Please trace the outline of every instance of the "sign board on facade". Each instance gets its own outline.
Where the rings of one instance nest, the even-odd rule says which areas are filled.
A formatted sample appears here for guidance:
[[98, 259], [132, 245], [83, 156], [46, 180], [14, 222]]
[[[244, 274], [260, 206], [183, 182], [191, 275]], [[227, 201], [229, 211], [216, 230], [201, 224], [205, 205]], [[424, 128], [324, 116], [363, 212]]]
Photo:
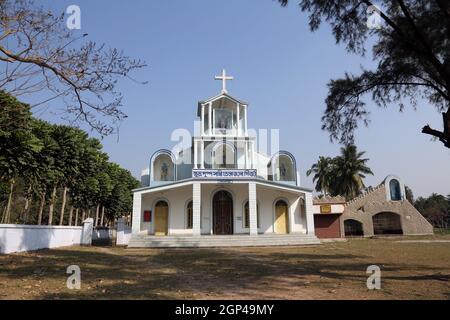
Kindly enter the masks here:
[[324, 214], [328, 214], [331, 213], [332, 209], [331, 211], [331, 205], [321, 205], [320, 208], [320, 212]]
[[250, 179], [257, 178], [257, 170], [253, 169], [193, 169], [193, 178], [202, 179], [213, 179], [224, 180], [231, 179], [229, 180], [238, 179]]

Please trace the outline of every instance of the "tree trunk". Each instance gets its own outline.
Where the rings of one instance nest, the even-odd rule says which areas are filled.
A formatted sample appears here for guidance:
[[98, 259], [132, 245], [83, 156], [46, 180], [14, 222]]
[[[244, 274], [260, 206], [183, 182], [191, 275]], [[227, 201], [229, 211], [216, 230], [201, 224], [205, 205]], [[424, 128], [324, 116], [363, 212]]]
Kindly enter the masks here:
[[10, 214], [12, 202], [13, 193], [14, 189], [15, 181], [13, 178], [10, 183], [10, 188], [7, 205], [6, 208], [4, 223], [8, 224], [10, 221]]
[[53, 215], [55, 201], [56, 195], [56, 190], [57, 192], [56, 185], [53, 189], [52, 195], [51, 196], [51, 200], [49, 208], [49, 216], [48, 225], [52, 225]]
[[6, 217], [6, 206], [5, 206], [2, 211], [2, 219], [0, 220], [0, 224], [1, 223], [3, 224]]
[[78, 220], [79, 210], [77, 207], [76, 211], [75, 220], [75, 226], [78, 226]]
[[41, 225], [42, 223], [43, 210], [45, 205], [45, 196], [46, 192], [44, 191], [41, 196], [41, 200], [38, 215], [38, 225]]
[[30, 184], [25, 198], [25, 202], [24, 209], [22, 215], [23, 215], [22, 219], [24, 224], [26, 224], [28, 220], [28, 217], [29, 209], [31, 205], [32, 197], [31, 193], [32, 187], [32, 185]]
[[86, 212], [84, 208], [82, 211], [82, 214], [81, 223], [85, 220]]
[[75, 207], [71, 206], [69, 214], [69, 220], [68, 225], [71, 226], [72, 226], [72, 220], [74, 208]]
[[62, 206], [61, 204], [60, 218], [59, 225], [61, 226], [63, 225], [64, 215], [65, 208], [66, 202], [66, 197], [68, 189], [67, 187], [64, 187], [63, 191]]
[[96, 213], [94, 225], [96, 227], [98, 223], [99, 213], [100, 205], [98, 204], [96, 208]]
[[105, 208], [106, 207], [102, 206], [101, 221], [101, 226], [104, 226], [104, 220]]

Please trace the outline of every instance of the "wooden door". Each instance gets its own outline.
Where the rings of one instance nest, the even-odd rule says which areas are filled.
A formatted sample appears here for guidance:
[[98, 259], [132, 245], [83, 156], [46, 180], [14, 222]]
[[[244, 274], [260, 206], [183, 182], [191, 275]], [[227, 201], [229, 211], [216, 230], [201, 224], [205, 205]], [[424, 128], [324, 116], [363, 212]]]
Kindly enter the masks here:
[[280, 234], [287, 234], [288, 232], [288, 207], [286, 203], [282, 201], [278, 201], [275, 207], [275, 233]]
[[315, 214], [314, 217], [315, 234], [319, 239], [336, 238], [341, 238], [340, 225], [340, 215], [332, 214]]
[[233, 234], [233, 203], [231, 195], [225, 191], [220, 191], [214, 196], [213, 203], [213, 231], [215, 235], [229, 235]]
[[168, 235], [168, 205], [164, 203], [157, 204], [155, 208], [155, 235], [158, 236], [164, 236]]

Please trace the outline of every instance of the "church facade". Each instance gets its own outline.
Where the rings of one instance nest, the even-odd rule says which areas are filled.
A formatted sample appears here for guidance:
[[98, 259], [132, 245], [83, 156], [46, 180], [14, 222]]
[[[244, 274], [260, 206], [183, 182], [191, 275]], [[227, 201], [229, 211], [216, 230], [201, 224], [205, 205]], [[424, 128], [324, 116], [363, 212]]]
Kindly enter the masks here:
[[197, 109], [200, 128], [193, 138], [191, 147], [176, 152], [166, 149], [156, 151], [149, 160], [149, 166], [142, 174], [143, 187], [133, 191], [132, 239], [175, 237], [179, 238], [225, 236], [242, 239], [245, 234], [256, 239], [265, 235], [309, 239], [311, 244], [319, 242], [314, 234], [313, 198], [312, 190], [301, 187], [296, 160], [292, 154], [286, 151], [279, 151], [274, 154], [269, 155], [256, 151], [256, 139], [249, 134], [248, 124], [249, 104], [228, 94], [225, 82], [233, 79], [224, 72], [215, 79], [222, 81], [222, 91], [216, 96], [199, 102]]

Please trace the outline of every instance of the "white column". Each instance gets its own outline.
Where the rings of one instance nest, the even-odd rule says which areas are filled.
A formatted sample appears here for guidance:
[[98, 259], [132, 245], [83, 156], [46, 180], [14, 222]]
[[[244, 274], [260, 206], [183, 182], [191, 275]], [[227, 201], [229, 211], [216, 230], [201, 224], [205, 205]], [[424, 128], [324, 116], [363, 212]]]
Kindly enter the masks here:
[[249, 135], [248, 134], [248, 128], [247, 113], [247, 107], [249, 106], [245, 105], [244, 106], [244, 124], [245, 136]]
[[237, 136], [240, 136], [241, 134], [241, 130], [240, 113], [240, 105], [241, 104], [237, 103]]
[[208, 109], [209, 125], [209, 134], [211, 137], [212, 133], [212, 102], [210, 102], [208, 108], [210, 109]]
[[201, 135], [204, 136], [205, 134], [205, 129], [204, 131], [205, 125], [205, 107], [202, 103], [201, 108]]
[[81, 241], [80, 245], [88, 246], [92, 245], [93, 230], [94, 220], [93, 218], [86, 218], [82, 223], [82, 232]]
[[305, 215], [306, 219], [307, 231], [308, 235], [315, 235], [314, 223], [313, 204], [313, 198], [312, 193], [308, 192], [309, 193], [305, 193], [305, 207], [306, 211]]
[[200, 168], [203, 169], [205, 168], [204, 163], [204, 141], [202, 140], [200, 144], [200, 149], [201, 147], [200, 154], [200, 162], [201, 160]]
[[194, 182], [193, 187], [193, 235], [199, 236], [201, 233], [201, 184], [198, 182]]
[[257, 225], [258, 225], [257, 218], [258, 220], [257, 213], [257, 202], [256, 183], [254, 182], [250, 182], [249, 185], [249, 209], [250, 235], [256, 235], [258, 234], [258, 230]]
[[142, 202], [142, 194], [138, 192], [134, 192], [136, 193], [133, 193], [133, 202], [132, 223], [132, 234], [136, 234], [140, 232], [142, 216], [142, 208], [141, 210]]
[[255, 153], [254, 146], [255, 148], [254, 144], [255, 145], [254, 141], [252, 141], [250, 142], [251, 146], [250, 150], [251, 154], [251, 169], [256, 169], [255, 158]]
[[249, 169], [250, 168], [249, 163], [249, 154], [250, 146], [248, 140], [246, 140], [245, 143], [245, 169]]
[[197, 156], [198, 151], [197, 144], [197, 142], [194, 138], [194, 169], [198, 169], [198, 154]]

